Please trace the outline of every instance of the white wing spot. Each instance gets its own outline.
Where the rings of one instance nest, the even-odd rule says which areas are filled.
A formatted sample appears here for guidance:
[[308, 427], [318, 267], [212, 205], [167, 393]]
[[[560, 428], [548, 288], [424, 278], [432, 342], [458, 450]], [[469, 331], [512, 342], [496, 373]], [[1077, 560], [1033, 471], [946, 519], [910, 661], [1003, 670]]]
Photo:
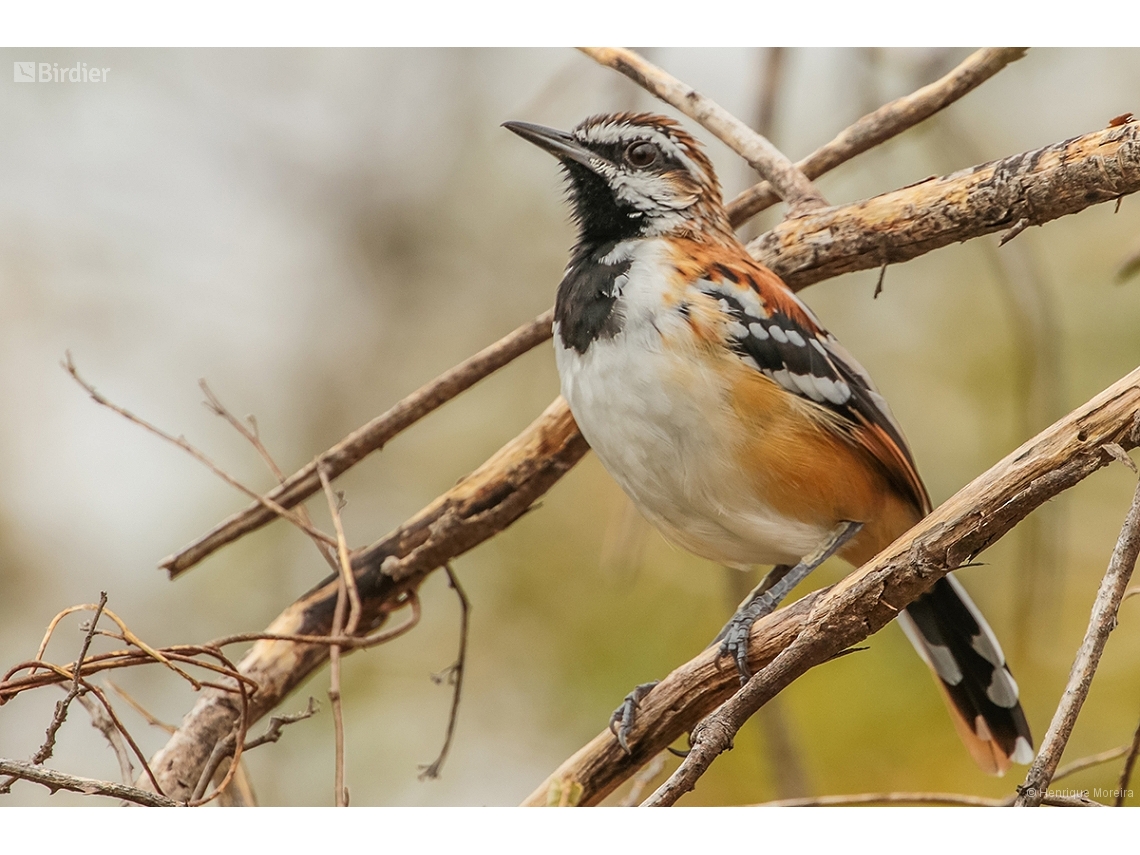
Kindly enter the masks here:
[[817, 386], [813, 375], [791, 374], [791, 377], [794, 383], [804, 395], [817, 402], [822, 402], [824, 398]]
[[801, 347], [806, 346], [806, 343], [802, 336], [795, 330], [789, 330], [785, 332], [788, 339], [792, 344]]
[[772, 338], [781, 343], [788, 344], [788, 337], [784, 330], [778, 326], [774, 325], [768, 328]]
[[769, 337], [768, 331], [759, 323], [754, 322], [754, 323], [749, 324], [748, 330], [754, 337], [760, 340], [767, 340]]

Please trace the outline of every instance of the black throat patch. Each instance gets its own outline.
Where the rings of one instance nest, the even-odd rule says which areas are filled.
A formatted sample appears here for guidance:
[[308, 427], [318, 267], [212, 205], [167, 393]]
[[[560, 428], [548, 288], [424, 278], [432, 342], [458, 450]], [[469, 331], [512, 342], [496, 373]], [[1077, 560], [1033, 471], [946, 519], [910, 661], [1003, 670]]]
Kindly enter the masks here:
[[611, 338], [620, 332], [624, 319], [615, 305], [626, 279], [632, 261], [628, 256], [611, 263], [601, 261], [619, 245], [615, 240], [598, 245], [577, 247], [574, 251], [567, 272], [558, 289], [555, 306], [555, 320], [559, 327], [559, 335], [564, 346], [584, 354], [592, 342], [599, 338]]

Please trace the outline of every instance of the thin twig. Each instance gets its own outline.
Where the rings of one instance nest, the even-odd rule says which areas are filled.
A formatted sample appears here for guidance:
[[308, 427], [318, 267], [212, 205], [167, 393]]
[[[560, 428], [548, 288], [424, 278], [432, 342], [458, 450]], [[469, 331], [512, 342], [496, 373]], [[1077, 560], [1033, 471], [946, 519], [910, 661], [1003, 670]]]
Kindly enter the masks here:
[[266, 730], [262, 735], [246, 742], [244, 747], [244, 751], [249, 751], [264, 744], [278, 742], [283, 732], [284, 727], [309, 718], [319, 712], [319, 705], [315, 698], [310, 697], [307, 708], [297, 713], [271, 717]]
[[[1127, 744], [1079, 759], [1058, 768], [1052, 779], [1055, 782], [1090, 768], [1106, 763], [1124, 756], [1128, 753], [1131, 746]], [[1015, 799], [1009, 799], [1011, 805]]]
[[1126, 795], [1138, 753], [1140, 753], [1140, 724], [1138, 724], [1127, 752], [1126, 760], [1119, 779], [1114, 805], [1118, 807], [1123, 806]]
[[[289, 509], [321, 489], [317, 466], [322, 463], [330, 479], [338, 477], [369, 454], [380, 449], [395, 436], [487, 376], [552, 337], [553, 309], [543, 313], [416, 390], [321, 454], [312, 462], [286, 479], [284, 483], [266, 496], [264, 500]], [[277, 514], [266, 510], [260, 496], [255, 503], [218, 524], [215, 528], [178, 552], [164, 559], [159, 565], [173, 577], [195, 565], [216, 550], [275, 519]]]
[[[119, 639], [138, 648], [148, 656], [170, 669], [189, 682], [196, 691], [200, 689], [200, 685], [194, 678], [171, 663], [166, 656], [137, 637], [129, 628], [125, 622], [110, 609], [102, 608], [101, 613], [120, 627], [121, 634]], [[52, 636], [60, 621], [66, 616], [79, 611], [96, 611], [98, 604], [83, 604], [70, 607], [59, 612], [50, 622], [36, 654], [36, 659], [42, 659]], [[4, 681], [18, 669], [11, 669], [0, 682]], [[98, 631], [99, 635], [111, 635], [103, 631]]]
[[[238, 772], [241, 767], [241, 757], [243, 753], [246, 738], [251, 720], [248, 688], [243, 680], [236, 680], [235, 684], [240, 700], [240, 707], [234, 727], [234, 748], [230, 765], [218, 785], [210, 795], [203, 797], [200, 794], [190, 800], [189, 806], [200, 806], [220, 797], [225, 791]], [[220, 656], [231, 669], [233, 664], [218, 652]]]
[[123, 689], [108, 679], [104, 683], [121, 697], [150, 725], [171, 734], [176, 730], [176, 727], [168, 723], [159, 720], [128, 693]]
[[[60, 666], [41, 660], [33, 660], [14, 665], [0, 682], [0, 702], [5, 702], [21, 692], [68, 681], [73, 678], [74, 665]], [[257, 690], [257, 683], [226, 665], [219, 665], [194, 658], [201, 655], [207, 655], [227, 661], [216, 648], [202, 645], [176, 645], [162, 649], [167, 662], [176, 661], [194, 665], [242, 682], [251, 690]], [[129, 650], [119, 650], [105, 653], [88, 655], [81, 672], [87, 677], [103, 671], [154, 663], [155, 659], [148, 653]], [[11, 678], [20, 670], [46, 669], [49, 673], [34, 673], [22, 678]], [[204, 681], [192, 680], [192, 685], [197, 689], [215, 684]], [[237, 694], [237, 689], [229, 687], [226, 691]], [[185, 674], [181, 669], [176, 669], [176, 673]]]
[[122, 407], [110, 401], [79, 375], [70, 353], [66, 352], [65, 360], [62, 364], [64, 368], [95, 402], [115, 412], [135, 424], [185, 451], [214, 472], [217, 476], [259, 503], [273, 514], [285, 518], [313, 538], [335, 545], [335, 541], [327, 535], [306, 524], [297, 514], [268, 498], [247, 487], [222, 469], [203, 453], [184, 438], [171, 435]]
[[[310, 696], [307, 708], [297, 713], [271, 717], [266, 731], [260, 736], [244, 742], [243, 753], [265, 744], [278, 742], [281, 737], [285, 726], [310, 718], [320, 710], [316, 700]], [[217, 742], [201, 773], [192, 801], [200, 799], [221, 764], [233, 754], [237, 740], [237, 734], [233, 732]]]
[[748, 162], [776, 191], [789, 205], [789, 216], [795, 216], [826, 205], [826, 200], [806, 175], [769, 141], [719, 105], [634, 52], [623, 48], [579, 48], [599, 63], [622, 73], [663, 101], [671, 105], [709, 130]]
[[87, 795], [103, 795], [136, 803], [144, 806], [161, 807], [177, 807], [183, 804], [167, 797], [131, 786], [110, 782], [74, 776], [41, 767], [6, 759], [0, 758], [0, 772], [21, 779], [41, 784], [49, 788], [53, 793], [61, 788]]
[[[338, 569], [339, 582], [331, 635], [351, 634], [352, 630], [345, 633], [345, 620], [346, 602], [350, 602], [349, 611], [349, 623], [354, 629], [360, 614], [360, 601], [355, 578], [350, 561], [337, 498], [333, 492], [327, 471], [323, 463], [317, 466], [318, 477], [325, 492], [337, 535]], [[329, 646], [330, 664], [330, 686], [328, 691], [334, 724], [335, 749], [334, 788], [334, 802], [337, 807], [347, 807], [348, 797], [345, 785], [345, 746], [343, 716], [341, 698], [341, 645], [335, 644]]]
[[[198, 383], [206, 398], [205, 405], [212, 412], [222, 418], [250, 443], [280, 484], [284, 483], [286, 477], [260, 438], [257, 422], [253, 415], [248, 415], [245, 422], [239, 419], [225, 406], [203, 377]], [[326, 542], [316, 538], [311, 538], [319, 553], [334, 572], [337, 566], [336, 559]], [[311, 527], [315, 526], [304, 504], [298, 504], [295, 511], [299, 518]]]
[[45, 741], [30, 761], [35, 765], [40, 765], [52, 756], [57, 733], [67, 717], [69, 705], [79, 694], [82, 686], [81, 679], [82, 666], [95, 633], [98, 621], [107, 603], [107, 592], [100, 593], [100, 599], [81, 646], [80, 652], [74, 667], [72, 685], [64, 699], [57, 702], [52, 719], [47, 729]]
[[843, 806], [885, 804], [906, 804], [959, 805], [981, 807], [995, 807], [1003, 805], [1001, 800], [965, 794], [930, 792], [870, 792], [855, 794], [829, 795], [810, 797], [782, 799], [760, 803], [755, 807], [788, 807]]
[[[345, 649], [367, 649], [390, 641], [408, 632], [418, 624], [421, 614], [419, 599], [414, 592], [408, 592], [406, 598], [397, 603], [397, 608], [410, 604], [411, 614], [406, 622], [390, 630], [370, 636], [360, 637], [309, 635], [263, 632], [235, 634], [201, 645], [177, 645], [157, 651], [170, 668], [171, 660], [192, 664], [231, 678], [243, 680], [251, 690], [257, 688], [256, 682], [229, 668], [198, 660], [193, 657], [204, 654], [215, 655], [218, 648], [231, 644], [259, 640], [281, 641], [317, 645], [338, 645]], [[22, 692], [72, 680], [74, 665], [59, 666], [40, 660], [31, 660], [13, 666], [0, 681], [0, 704]], [[151, 653], [121, 650], [88, 656], [81, 671], [86, 677], [103, 671], [149, 664], [157, 660]], [[176, 728], [155, 720], [122, 690], [111, 685], [152, 724], [173, 732]], [[193, 679], [195, 689], [218, 684]], [[11, 678], [22, 669], [36, 672], [21, 678]], [[237, 693], [232, 687], [223, 687], [224, 691]], [[185, 676], [181, 668], [175, 671]]]
[[661, 752], [654, 757], [652, 761], [645, 766], [633, 777], [629, 791], [620, 803], [622, 807], [632, 807], [638, 805], [643, 793], [664, 768], [665, 762], [665, 753]]
[[456, 662], [442, 673], [433, 677], [437, 683], [448, 682], [454, 687], [445, 740], [438, 757], [430, 764], [422, 768], [419, 776], [420, 780], [437, 778], [449, 751], [456, 727], [466, 663], [469, 622], [470, 603], [449, 563], [443, 565], [451, 587], [456, 593], [460, 603], [460, 631], [459, 648]]
[[1015, 804], [1019, 806], [1037, 806], [1046, 792], [1087, 695], [1109, 635], [1117, 623], [1117, 613], [1140, 552], [1140, 484], [1138, 484], [1132, 503], [1096, 597], [1086, 632], [1071, 670], [1067, 685], [1038, 753], [1027, 774]]
[[242, 633], [224, 637], [209, 643], [215, 646], [224, 646], [230, 644], [258, 640], [285, 641], [303, 644], [334, 645], [346, 650], [366, 649], [386, 643], [408, 632], [418, 624], [421, 616], [421, 609], [418, 595], [411, 591], [406, 603], [411, 606], [411, 614], [406, 622], [395, 628], [370, 636], [336, 636], [304, 635], [262, 632]]
[[337, 538], [338, 569], [345, 584], [349, 605], [348, 617], [343, 629], [343, 634], [349, 636], [355, 635], [361, 615], [361, 601], [352, 567], [340, 512], [341, 508], [338, 495], [333, 492], [328, 472], [323, 465], [318, 465], [318, 473], [327, 499]]
[[81, 680], [81, 685], [85, 691], [95, 696], [99, 701], [114, 725], [139, 760], [145, 774], [159, 795], [165, 795], [150, 765], [133, 737], [118, 717], [103, 691], [85, 680]]
[[[956, 101], [1002, 70], [1006, 65], [1023, 57], [1027, 50], [1023, 48], [986, 48], [973, 53], [948, 74], [908, 95], [892, 101], [861, 118], [830, 141], [795, 164], [808, 178], [814, 179], [843, 163], [918, 124]], [[739, 225], [781, 199], [766, 181], [743, 191], [728, 204], [730, 220], [735, 225]]]
[[134, 770], [127, 747], [124, 742], [122, 736], [116, 728], [114, 723], [99, 704], [97, 704], [83, 694], [79, 694], [76, 699], [86, 710], [91, 718], [92, 726], [101, 732], [113, 751], [119, 764], [122, 783], [130, 785], [135, 777]]

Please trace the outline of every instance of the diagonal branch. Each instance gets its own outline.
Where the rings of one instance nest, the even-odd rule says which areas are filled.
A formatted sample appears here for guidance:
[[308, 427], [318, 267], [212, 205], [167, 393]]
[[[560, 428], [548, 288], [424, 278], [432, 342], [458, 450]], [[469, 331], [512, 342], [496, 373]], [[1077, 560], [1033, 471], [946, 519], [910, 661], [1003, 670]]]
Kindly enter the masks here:
[[[554, 311], [548, 311], [449, 370], [403, 399], [388, 410], [353, 432], [267, 494], [264, 499], [287, 510], [322, 489], [316, 467], [323, 464], [330, 479], [334, 479], [368, 455], [380, 449], [395, 436], [466, 389], [550, 337]], [[172, 578], [199, 562], [216, 550], [275, 519], [277, 514], [261, 500], [222, 522], [191, 544], [160, 562], [160, 567], [167, 570]]]
[[619, 48], [580, 48], [583, 52], [601, 64], [619, 71], [659, 98], [708, 129], [743, 158], [774, 188], [776, 193], [790, 205], [789, 216], [795, 216], [826, 205], [826, 201], [807, 176], [769, 141], [719, 105], [630, 50]]
[[[1140, 367], [991, 467], [867, 564], [831, 588], [810, 595], [758, 622], [751, 637], [750, 664], [754, 672], [764, 669], [773, 681], [758, 683], [752, 699], [769, 697], [811, 668], [826, 661], [880, 629], [941, 576], [973, 559], [1036, 507], [1113, 460], [1100, 446], [1111, 441], [1132, 449], [1140, 440], [1133, 432], [1134, 416], [1140, 409]], [[643, 700], [631, 738], [631, 754], [624, 753], [606, 730], [566, 761], [524, 802], [530, 806], [559, 802], [559, 794], [569, 787], [580, 793], [577, 804], [595, 804], [667, 746], [689, 730], [740, 688], [733, 668], [718, 669], [715, 649], [706, 650], [668, 676]], [[708, 761], [729, 746], [707, 730], [694, 763]], [[677, 798], [684, 788], [676, 788], [667, 798]], [[658, 803], [670, 803], [663, 793]]]
[[[1072, 667], [1067, 685], [1037, 755], [1028, 772], [1015, 802], [1016, 806], [1037, 806], [1041, 804], [1086, 698], [1109, 635], [1117, 624], [1117, 613], [1140, 553], [1140, 484], [1138, 484], [1132, 504], [1111, 557], [1108, 568], [1099, 587], [1086, 632]], [[1137, 422], [1140, 431], [1140, 418]]]

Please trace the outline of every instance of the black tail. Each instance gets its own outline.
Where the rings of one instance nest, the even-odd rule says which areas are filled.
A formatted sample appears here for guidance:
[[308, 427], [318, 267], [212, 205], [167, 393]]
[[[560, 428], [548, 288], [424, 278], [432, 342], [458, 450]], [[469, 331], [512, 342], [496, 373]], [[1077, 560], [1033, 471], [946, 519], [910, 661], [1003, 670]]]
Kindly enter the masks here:
[[999, 643], [982, 615], [958, 581], [948, 576], [940, 580], [926, 593], [908, 607], [898, 620], [908, 638], [935, 675], [945, 697], [959, 735], [980, 767], [991, 774], [1003, 775], [1013, 763], [1028, 764], [1034, 757], [1033, 743], [1026, 718], [1019, 702], [1018, 686], [1007, 666]]

